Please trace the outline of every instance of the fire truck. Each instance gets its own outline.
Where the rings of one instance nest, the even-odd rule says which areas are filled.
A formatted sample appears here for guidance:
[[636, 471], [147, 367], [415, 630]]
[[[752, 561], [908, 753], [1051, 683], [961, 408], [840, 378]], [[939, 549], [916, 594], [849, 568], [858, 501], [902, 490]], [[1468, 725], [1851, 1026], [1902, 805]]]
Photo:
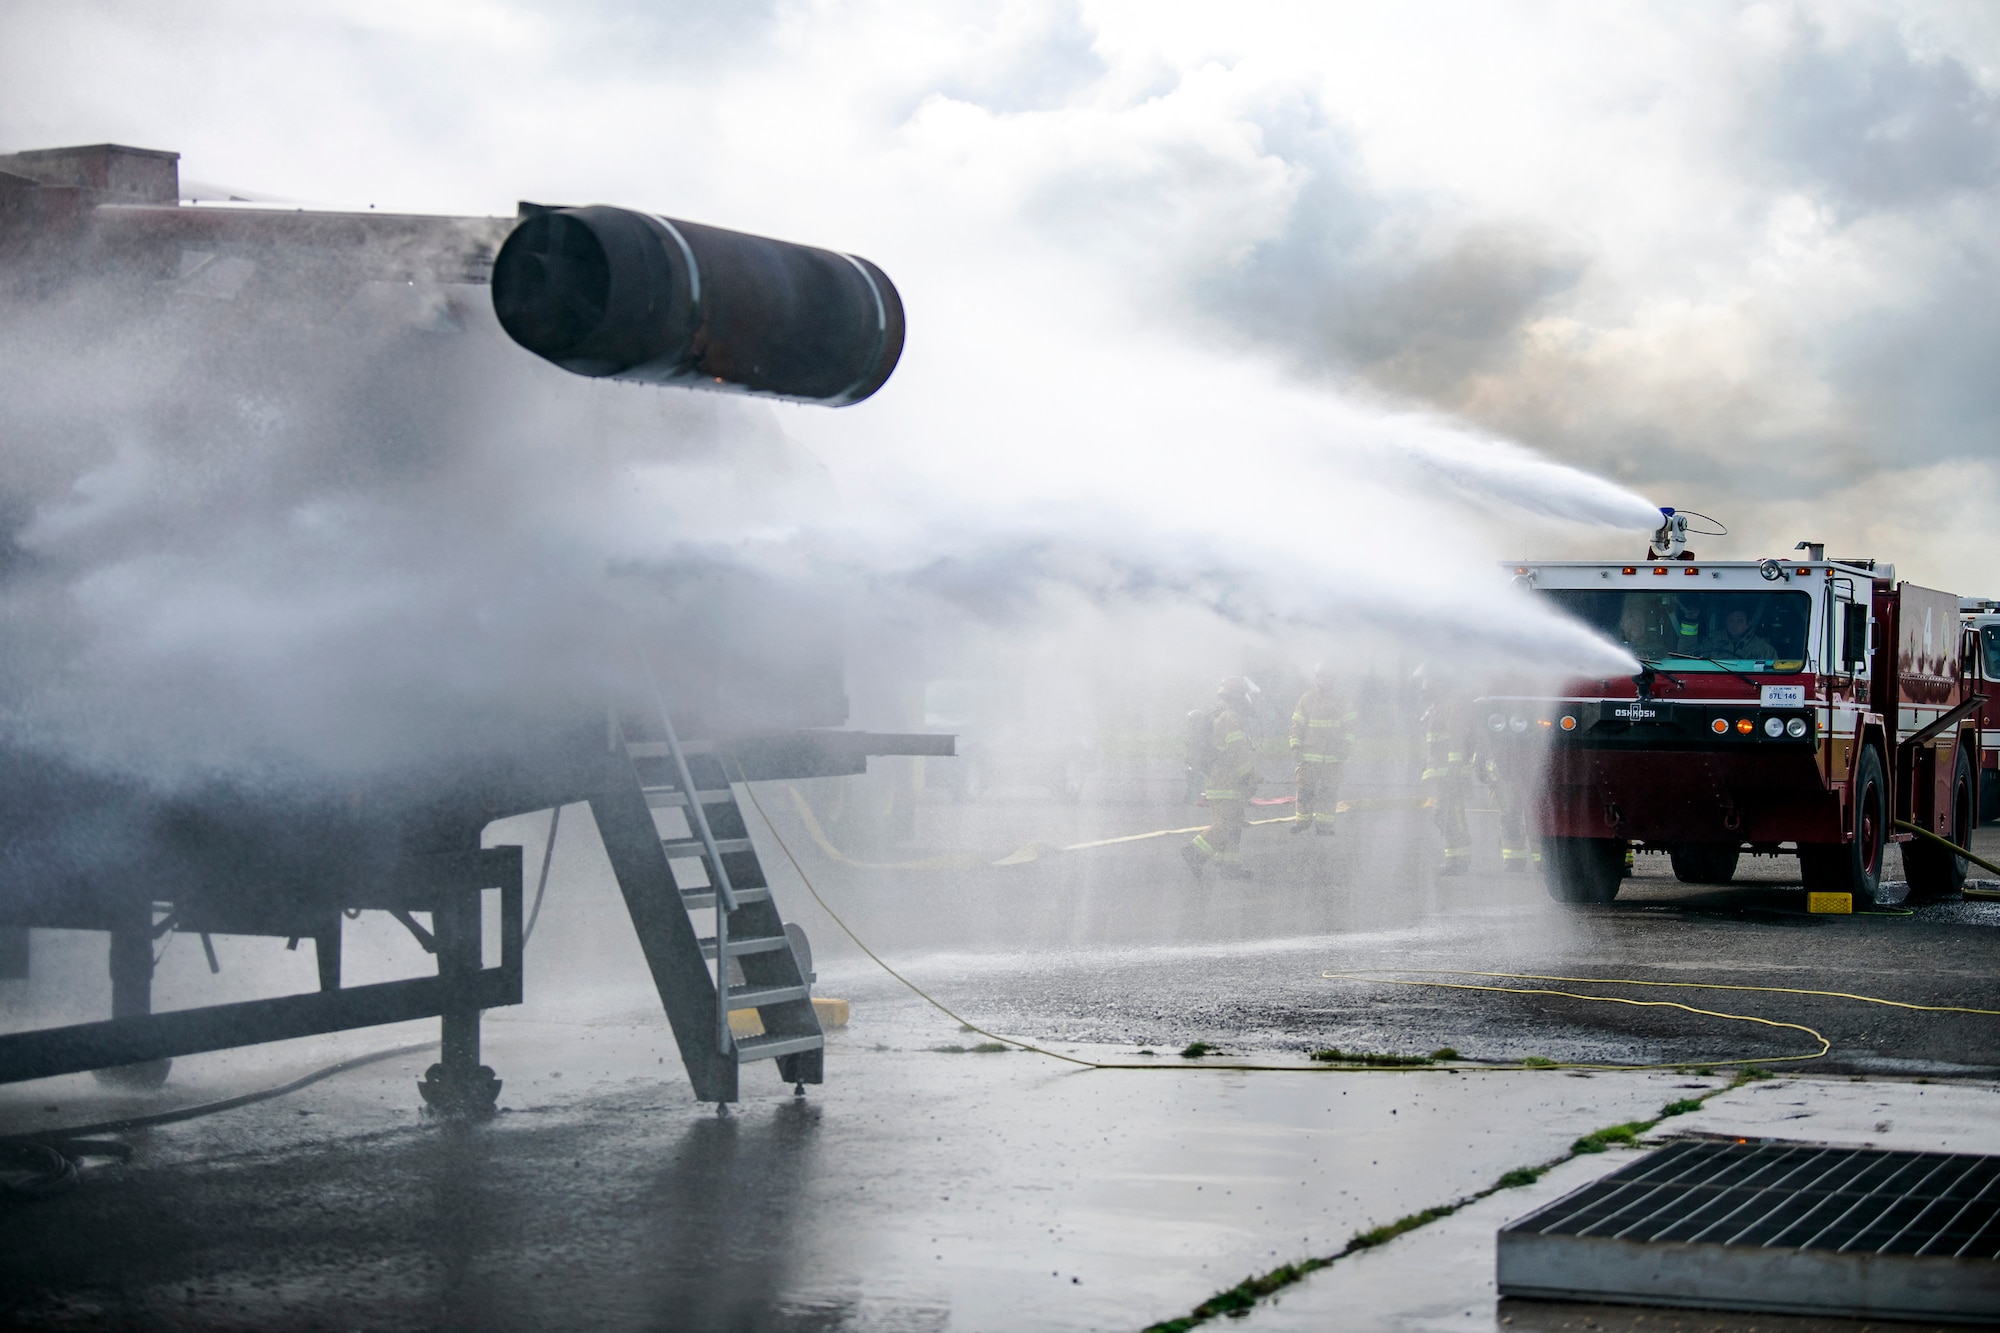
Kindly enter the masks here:
[[[1983, 690], [1988, 699], [1979, 712], [1979, 723], [1984, 741], [1980, 758], [1980, 786], [1979, 823], [2000, 822], [2000, 689]], [[1961, 598], [1960, 607], [1965, 626], [1973, 641], [1968, 645], [1977, 655], [1982, 680], [2000, 682], [2000, 599]]]
[[1533, 808], [1550, 894], [1570, 904], [1607, 903], [1617, 897], [1630, 850], [1665, 851], [1682, 882], [1727, 884], [1743, 854], [1797, 853], [1806, 890], [1875, 898], [1889, 844], [1899, 844], [1911, 897], [1938, 896], [1963, 886], [1967, 862], [1916, 829], [1963, 847], [1981, 809], [1982, 704], [1996, 697], [1978, 629], [1965, 627], [1956, 595], [1897, 581], [1893, 565], [1867, 558], [1827, 558], [1820, 543], [1800, 543], [1789, 559], [1701, 561], [1687, 548], [1686, 517], [1665, 509], [1646, 560], [1632, 563], [1524, 562], [1513, 566], [1517, 582], [1628, 650], [1640, 665], [1633, 675], [1572, 682], [1558, 698], [1491, 697], [1478, 701], [1474, 718], [1492, 732], [1547, 737], [1546, 762]]

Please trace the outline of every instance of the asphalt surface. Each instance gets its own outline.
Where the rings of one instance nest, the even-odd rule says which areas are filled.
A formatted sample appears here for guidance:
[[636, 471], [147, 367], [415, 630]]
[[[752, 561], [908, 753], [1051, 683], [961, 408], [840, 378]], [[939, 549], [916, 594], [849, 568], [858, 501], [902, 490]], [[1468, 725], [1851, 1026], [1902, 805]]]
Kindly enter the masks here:
[[[839, 819], [828, 784], [808, 784], [759, 788], [772, 824], [754, 830], [782, 905], [815, 939], [820, 992], [852, 1000], [854, 1023], [830, 1039], [828, 1083], [797, 1101], [764, 1070], [748, 1072], [744, 1105], [725, 1119], [692, 1100], [587, 817], [565, 818], [522, 1007], [488, 1016], [488, 1058], [508, 1084], [495, 1122], [454, 1128], [421, 1117], [412, 1085], [430, 1056], [406, 1056], [252, 1108], [131, 1135], [132, 1162], [93, 1167], [78, 1190], [35, 1204], [0, 1204], [0, 1322], [32, 1327], [869, 1329], [1140, 1328], [1278, 1262], [1337, 1250], [1348, 1235], [1489, 1184], [1504, 1170], [1557, 1157], [1577, 1135], [1721, 1086], [1735, 1060], [1823, 1080], [1800, 1088], [1946, 1079], [1988, 1099], [2000, 1059], [1994, 1018], [1754, 990], [1702, 991], [1434, 975], [1444, 970], [1777, 987], [2000, 1010], [1999, 903], [1955, 901], [1843, 918], [1807, 915], [1790, 858], [1749, 862], [1737, 887], [1680, 886], [1661, 858], [1642, 857], [1615, 905], [1579, 910], [1550, 902], [1536, 875], [1501, 874], [1492, 814], [1474, 813], [1475, 873], [1439, 880], [1429, 819], [1392, 782], [1356, 783], [1357, 809], [1328, 840], [1257, 826], [1245, 841], [1250, 883], [1196, 883], [1178, 857], [1185, 834], [1061, 849], [1198, 823], [1168, 765], [1089, 785], [1076, 804], [1029, 786], [917, 803], [904, 837], [869, 841]], [[184, 1060], [159, 1093], [113, 1092], [83, 1076], [0, 1088], [0, 1133], [49, 1128], [215, 1098], [284, 1080], [339, 1057], [432, 1035], [407, 1026]], [[211, 979], [198, 949], [168, 947], [159, 974], [163, 1006], [310, 987], [309, 959], [223, 940], [224, 976]], [[88, 937], [37, 938], [38, 981], [0, 996], [14, 1025], [87, 1014], [99, 1001]], [[1309, 1066], [1308, 1051], [1460, 1052], [1466, 1072], [1275, 1075], [1203, 1072], [1177, 1054], [1198, 1040], [1234, 1059]], [[779, 848], [780, 837], [830, 908], [905, 976], [978, 1027], [1097, 1059], [1158, 1066], [1160, 1073], [1094, 1073], [1025, 1054], [977, 1054], [981, 1040], [882, 971], [813, 900]], [[1499, 1313], [1477, 1285], [1429, 1296], [1452, 1327], [1583, 1327], [1576, 1311]], [[398, 928], [366, 918], [349, 928], [350, 970], [362, 981], [424, 966]], [[1385, 984], [1388, 977], [1673, 1001], [1738, 1017], [1542, 995]], [[1371, 1326], [1396, 1327], [1404, 1276], [1358, 1286]], [[1658, 1072], [1480, 1071], [1533, 1058], [1561, 1063], [1671, 1066]], [[1930, 1112], [1914, 1101], [1870, 1120], [1924, 1142]], [[545, 816], [494, 829], [538, 854]], [[1744, 1123], [1778, 1123], [1811, 1110], [1751, 1114]], [[1453, 1265], [1491, 1263], [1461, 1246]]]
[[[1201, 1039], [1233, 1050], [1427, 1052], [1449, 1047], [1474, 1060], [1703, 1065], [1728, 1060], [1784, 1061], [1822, 1072], [1984, 1077], [2000, 1069], [2000, 1031], [1991, 1015], [1931, 1013], [1830, 996], [1564, 983], [1442, 973], [1501, 973], [1845, 992], [1911, 1004], [2000, 1010], [2000, 902], [1862, 903], [1851, 917], [1809, 914], [1795, 856], [1747, 857], [1729, 887], [1680, 884], [1665, 855], [1641, 855], [1612, 906], [1581, 909], [1552, 902], [1537, 872], [1503, 874], [1495, 814], [1474, 808], [1474, 873], [1455, 879], [1432, 874], [1438, 841], [1427, 811], [1391, 808], [1351, 812], [1335, 837], [1294, 836], [1284, 823], [1250, 828], [1243, 845], [1251, 882], [1195, 881], [1178, 857], [1186, 834], [1065, 852], [1058, 846], [1203, 821], [1200, 808], [1129, 803], [1055, 810], [1027, 789], [974, 806], [927, 807], [933, 846], [984, 847], [989, 863], [1034, 848], [1033, 861], [948, 870], [866, 871], [832, 862], [779, 799], [765, 806], [825, 898], [860, 935], [957, 1011], [1009, 1034], [1170, 1049]], [[843, 986], [873, 1003], [899, 1003], [899, 987], [846, 948], [839, 932], [796, 887], [787, 889]], [[1591, 994], [1675, 1004], [1803, 1026], [1811, 1033], [1663, 1007], [1328, 978], [1328, 973]], [[1974, 849], [2000, 861], [2000, 827], [1978, 830]], [[1386, 805], [1409, 792], [1380, 783], [1354, 794]], [[1785, 1059], [1819, 1051], [1822, 1033], [1831, 1050], [1811, 1062]], [[1252, 817], [1283, 818], [1289, 807], [1273, 806]], [[1892, 850], [1887, 879], [1900, 876], [1900, 857]]]

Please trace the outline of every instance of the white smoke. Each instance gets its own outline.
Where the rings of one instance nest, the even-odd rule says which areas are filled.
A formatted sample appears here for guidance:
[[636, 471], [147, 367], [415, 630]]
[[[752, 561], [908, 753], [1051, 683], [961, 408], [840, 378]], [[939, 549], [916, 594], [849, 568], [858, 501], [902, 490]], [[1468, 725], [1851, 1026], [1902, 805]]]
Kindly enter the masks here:
[[[550, 707], [604, 685], [607, 662], [680, 613], [674, 597], [631, 577], [737, 570], [845, 607], [863, 623], [918, 623], [940, 657], [961, 637], [999, 626], [1019, 640], [1133, 613], [1200, 611], [1221, 633], [1265, 639], [1307, 657], [1362, 638], [1492, 671], [1522, 668], [1597, 673], [1631, 669], [1622, 652], [1517, 592], [1467, 532], [1461, 511], [1528, 512], [1643, 529], [1652, 511], [1634, 496], [1518, 449], [1410, 418], [1385, 417], [1282, 383], [1252, 361], [1223, 361], [1137, 334], [1122, 348], [1087, 327], [1037, 342], [1016, 393], [983, 409], [957, 401], [960, 374], [925, 356], [847, 423], [811, 409], [784, 409], [794, 428], [873, 421], [877, 437], [853, 458], [828, 441], [840, 490], [782, 434], [770, 408], [709, 395], [576, 380], [506, 344], [476, 287], [451, 293], [445, 334], [435, 302], [358, 308], [343, 290], [219, 312], [210, 304], [103, 310], [78, 301], [31, 304], [2, 326], [12, 572], [0, 590], [7, 663], [5, 727], [17, 741], [168, 783], [268, 766], [344, 772], [414, 760], [471, 718]], [[992, 304], [977, 322], [1004, 331], [1020, 311]], [[724, 640], [751, 630], [728, 617], [700, 629]], [[977, 360], [985, 375], [1010, 371], [997, 348]], [[247, 338], [233, 321], [255, 315], [267, 332]]]

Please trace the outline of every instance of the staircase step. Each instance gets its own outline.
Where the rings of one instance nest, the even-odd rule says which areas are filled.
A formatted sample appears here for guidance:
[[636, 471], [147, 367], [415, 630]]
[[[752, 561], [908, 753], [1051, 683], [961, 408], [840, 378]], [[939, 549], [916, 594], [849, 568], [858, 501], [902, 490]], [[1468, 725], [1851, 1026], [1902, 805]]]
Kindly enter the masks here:
[[739, 987], [730, 989], [728, 1000], [731, 1010], [757, 1007], [811, 998], [809, 986], [801, 984], [787, 986]]
[[[728, 942], [728, 954], [733, 957], [789, 949], [789, 940], [783, 935], [765, 937], [733, 938]], [[712, 960], [716, 957], [716, 942], [713, 936], [700, 938], [699, 944], [704, 958]]]
[[734, 1043], [738, 1062], [774, 1058], [824, 1048], [824, 1037], [818, 1034], [797, 1036], [759, 1036], [739, 1039]]
[[[649, 808], [682, 808], [688, 804], [684, 794], [678, 787], [648, 787], [644, 790]], [[699, 795], [703, 805], [734, 803], [733, 791], [728, 789], [700, 790]]]
[[[689, 911], [712, 909], [715, 905], [716, 894], [713, 888], [700, 888], [681, 891], [684, 905]], [[739, 905], [770, 901], [770, 892], [767, 886], [752, 887], [735, 887], [734, 894]]]
[[[706, 849], [699, 838], [685, 839], [662, 839], [663, 847], [670, 858], [683, 858], [702, 855]], [[747, 838], [717, 838], [715, 842], [718, 853], [735, 853], [755, 850], [752, 841]]]

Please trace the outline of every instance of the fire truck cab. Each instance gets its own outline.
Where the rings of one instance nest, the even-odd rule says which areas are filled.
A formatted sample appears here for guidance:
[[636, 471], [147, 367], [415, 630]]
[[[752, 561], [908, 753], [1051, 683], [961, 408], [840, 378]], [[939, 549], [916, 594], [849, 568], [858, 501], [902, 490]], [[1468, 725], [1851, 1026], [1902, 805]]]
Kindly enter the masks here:
[[1727, 883], [1742, 853], [1797, 852], [1807, 889], [1874, 898], [1889, 843], [1899, 843], [1912, 896], [1951, 892], [1964, 884], [1965, 859], [1896, 826], [1913, 824], [1963, 847], [1980, 811], [1981, 703], [1991, 693], [1981, 631], [1962, 627], [1957, 596], [1896, 581], [1893, 566], [1870, 559], [1827, 559], [1820, 545], [1801, 543], [1793, 558], [1702, 562], [1683, 550], [1637, 563], [1548, 562], [1513, 565], [1516, 580], [1631, 652], [1640, 669], [1629, 677], [1572, 681], [1557, 698], [1488, 697], [1474, 713], [1491, 729], [1536, 732], [1549, 740], [1533, 813], [1549, 890], [1562, 903], [1609, 903], [1619, 892], [1628, 849], [1666, 851], [1683, 882]]
[[1984, 743], [1979, 758], [1980, 780], [1979, 823], [2000, 822], [2000, 599], [1960, 598], [1962, 618], [1969, 637], [1968, 650], [1976, 656], [1976, 665], [1986, 700], [1977, 715]]

